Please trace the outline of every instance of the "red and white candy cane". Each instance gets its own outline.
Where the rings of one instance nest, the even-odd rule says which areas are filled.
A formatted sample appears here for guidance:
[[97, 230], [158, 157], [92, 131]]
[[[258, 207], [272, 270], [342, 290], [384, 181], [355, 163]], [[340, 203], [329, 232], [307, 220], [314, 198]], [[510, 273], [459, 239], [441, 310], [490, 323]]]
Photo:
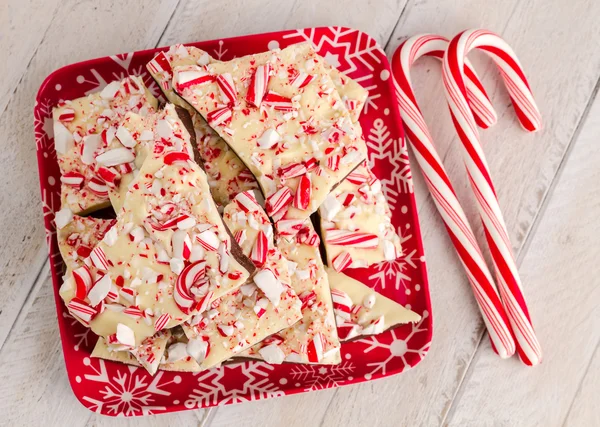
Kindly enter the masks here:
[[464, 160], [472, 188], [476, 196], [479, 211], [484, 227], [486, 239], [490, 248], [500, 292], [517, 345], [517, 350], [522, 361], [528, 365], [536, 365], [541, 362], [542, 356], [541, 348], [534, 331], [521, 287], [521, 283], [508, 235], [489, 170], [480, 142], [474, 119], [467, 102], [464, 71], [465, 57], [473, 49], [478, 48], [490, 55], [498, 67], [507, 88], [519, 120], [524, 128], [529, 131], [537, 131], [541, 125], [540, 115], [526, 78], [513, 50], [497, 35], [486, 30], [468, 30], [459, 34], [450, 42], [443, 61], [443, 77], [446, 95], [455, 127], [462, 143]]
[[[417, 59], [425, 55], [442, 59], [449, 40], [435, 35], [421, 35], [412, 37], [403, 43], [396, 51], [392, 59], [392, 68], [395, 79], [400, 110], [406, 134], [425, 179], [427, 185], [465, 270], [488, 331], [494, 349], [503, 359], [512, 356], [515, 351], [515, 346], [506, 315], [491, 274], [486, 264], [465, 214], [459, 202], [440, 158], [436, 150], [422, 114], [417, 104], [410, 80], [409, 69]], [[495, 114], [484, 90], [471, 67], [467, 65], [472, 100], [477, 98], [477, 102], [471, 105], [478, 105], [481, 121], [491, 125]]]

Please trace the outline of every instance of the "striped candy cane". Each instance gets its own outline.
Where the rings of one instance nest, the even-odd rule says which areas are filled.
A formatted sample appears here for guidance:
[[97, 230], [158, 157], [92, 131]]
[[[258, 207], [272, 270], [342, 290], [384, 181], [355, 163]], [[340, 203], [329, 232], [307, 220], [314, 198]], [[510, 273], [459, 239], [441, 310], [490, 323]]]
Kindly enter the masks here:
[[[396, 83], [397, 93], [406, 134], [434, 201], [465, 270], [489, 334], [494, 349], [503, 359], [512, 356], [515, 351], [515, 345], [501, 301], [492, 278], [465, 214], [457, 199], [449, 178], [435, 149], [433, 142], [415, 98], [409, 75], [410, 68], [417, 59], [425, 55], [441, 59], [448, 45], [448, 39], [434, 35], [422, 35], [410, 38], [397, 49], [392, 59], [392, 68]], [[465, 70], [468, 77], [467, 84], [471, 108], [485, 126], [495, 123], [495, 113], [483, 88], [471, 66], [467, 63]]]
[[466, 56], [473, 48], [479, 48], [492, 57], [499, 69], [509, 93], [519, 120], [524, 128], [529, 131], [537, 131], [541, 125], [541, 118], [528, 83], [519, 62], [511, 48], [497, 35], [486, 30], [467, 30], [456, 36], [450, 43], [443, 61], [443, 77], [446, 94], [455, 127], [462, 142], [464, 160], [470, 182], [477, 199], [479, 212], [483, 223], [487, 242], [490, 248], [500, 292], [517, 345], [517, 350], [522, 361], [528, 365], [536, 365], [541, 362], [542, 352], [531, 322], [527, 306], [522, 292], [520, 280], [508, 235], [487, 164], [480, 142], [475, 120], [469, 108], [463, 71]]

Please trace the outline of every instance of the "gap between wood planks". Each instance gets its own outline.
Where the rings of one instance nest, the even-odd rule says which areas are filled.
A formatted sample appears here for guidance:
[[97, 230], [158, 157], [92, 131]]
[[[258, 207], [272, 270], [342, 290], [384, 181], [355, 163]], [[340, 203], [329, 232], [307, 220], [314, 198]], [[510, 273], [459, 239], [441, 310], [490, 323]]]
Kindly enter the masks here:
[[[592, 91], [585, 108], [567, 145], [562, 158], [554, 174], [538, 208], [517, 253], [517, 267], [520, 268], [523, 260], [529, 249], [531, 240], [538, 228], [539, 220], [546, 212], [549, 203], [569, 157], [585, 123], [595, 99], [599, 92], [600, 88], [600, 77], [596, 83]], [[460, 393], [464, 382], [470, 372], [471, 364], [480, 347], [483, 338], [488, 334], [485, 328], [480, 337], [476, 348], [470, 358], [449, 405], [443, 414], [440, 424], [442, 427], [448, 418], [454, 410], [454, 403], [457, 397]], [[579, 389], [585, 378], [594, 357], [592, 357], [580, 381], [578, 388]], [[563, 421], [563, 426], [566, 421], [574, 401], [574, 399]], [[517, 355], [512, 357], [518, 357]]]
[[582, 389], [583, 384], [592, 365], [597, 356], [599, 358], [600, 341], [596, 346], [596, 347], [590, 359], [588, 364], [575, 392], [574, 397], [566, 413], [563, 421], [561, 424], [562, 427], [565, 427], [568, 421], [572, 410], [576, 400], [580, 393]]

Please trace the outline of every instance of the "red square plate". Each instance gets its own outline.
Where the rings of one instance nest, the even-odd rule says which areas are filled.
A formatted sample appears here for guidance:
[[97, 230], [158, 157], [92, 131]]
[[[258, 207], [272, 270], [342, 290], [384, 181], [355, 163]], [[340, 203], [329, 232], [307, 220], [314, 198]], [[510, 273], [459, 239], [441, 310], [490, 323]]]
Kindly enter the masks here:
[[386, 262], [372, 268], [352, 270], [351, 275], [391, 298], [421, 314], [423, 319], [418, 324], [402, 326], [376, 336], [344, 344], [342, 348], [342, 364], [334, 366], [284, 364], [276, 366], [260, 362], [248, 362], [229, 364], [197, 374], [161, 372], [152, 377], [141, 368], [90, 358], [96, 337], [69, 315], [58, 295], [62, 264], [55, 235], [54, 214], [60, 207], [60, 174], [53, 142], [51, 110], [59, 101], [77, 98], [101, 89], [109, 82], [132, 74], [141, 76], [156, 96], [160, 91], [146, 70], [145, 65], [159, 49], [117, 55], [69, 65], [54, 72], [43, 83], [37, 95], [34, 111], [35, 131], [45, 225], [50, 257], [58, 318], [68, 376], [75, 395], [89, 410], [108, 415], [136, 416], [255, 400], [361, 382], [399, 373], [419, 363], [429, 349], [432, 333], [432, 319], [427, 280], [409, 162], [403, 136], [389, 64], [383, 51], [374, 39], [361, 31], [340, 27], [312, 28], [193, 43], [222, 61], [309, 40], [328, 62], [362, 84], [370, 93], [360, 120], [369, 149], [369, 161], [376, 175], [381, 179], [393, 213], [393, 221], [402, 239], [405, 256], [393, 262]]

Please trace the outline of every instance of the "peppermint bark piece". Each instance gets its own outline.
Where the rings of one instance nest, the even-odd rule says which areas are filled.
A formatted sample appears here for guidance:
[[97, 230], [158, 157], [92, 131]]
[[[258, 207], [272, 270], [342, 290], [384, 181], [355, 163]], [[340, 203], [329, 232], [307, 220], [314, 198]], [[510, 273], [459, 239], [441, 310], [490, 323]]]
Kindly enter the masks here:
[[[300, 300], [291, 287], [287, 261], [273, 243], [273, 233], [271, 223], [251, 192], [239, 193], [224, 210], [223, 219], [240, 245], [244, 253], [252, 259], [258, 270], [252, 282], [244, 285], [238, 290], [221, 298], [220, 303], [211, 305], [213, 309], [185, 324], [183, 328], [191, 342], [198, 346], [199, 351], [195, 357], [203, 368], [209, 368], [222, 362], [270, 336], [298, 322], [302, 317]], [[277, 362], [281, 357], [281, 352], [276, 352], [266, 361]]]
[[302, 302], [302, 320], [290, 328], [286, 329], [256, 345], [239, 356], [255, 358], [264, 358], [263, 354], [273, 352], [276, 346], [285, 356], [284, 361], [298, 363], [337, 364], [341, 362], [340, 351], [340, 343], [338, 338], [332, 301], [328, 278], [319, 251], [319, 238], [309, 221], [291, 241], [285, 239], [278, 239], [277, 246], [287, 260], [291, 278], [292, 287], [299, 296]]
[[166, 98], [171, 102], [188, 110], [193, 120], [197, 145], [209, 183], [213, 197], [218, 204], [224, 206], [238, 193], [257, 188], [257, 184], [252, 174], [230, 148], [194, 109], [173, 90], [172, 83], [172, 69], [177, 66], [194, 65], [206, 65], [210, 59], [206, 53], [196, 48], [179, 44], [170, 47], [167, 51], [158, 53], [147, 65], [147, 69], [158, 84]]
[[321, 232], [327, 257], [327, 264], [337, 271], [342, 271], [346, 268], [366, 267], [382, 261], [391, 261], [401, 256], [402, 251], [400, 239], [395, 230], [391, 220], [391, 211], [382, 190], [382, 185], [369, 168], [363, 163], [346, 177], [327, 197], [319, 209], [319, 213], [321, 221]]
[[61, 206], [70, 210], [74, 213], [84, 214], [109, 206], [109, 188], [115, 186], [120, 174], [128, 172], [135, 157], [134, 149], [125, 140], [121, 141], [118, 124], [129, 111], [145, 116], [155, 111], [157, 107], [157, 101], [144, 85], [140, 77], [130, 76], [120, 81], [112, 81], [102, 91], [80, 98], [62, 103], [53, 110], [54, 128], [54, 139], [61, 175]]
[[360, 115], [368, 97], [368, 91], [362, 87], [359, 83], [349, 77], [335, 68], [325, 63], [325, 68], [328, 69], [331, 78], [338, 91], [341, 98], [349, 112], [353, 122], [358, 122]]
[[342, 342], [359, 336], [370, 335], [375, 335], [401, 324], [420, 322], [421, 316], [405, 308], [401, 305], [377, 292], [360, 282], [326, 266], [327, 274], [329, 278], [337, 324], [338, 336]]
[[163, 109], [158, 112], [144, 116], [128, 112], [118, 126], [122, 139], [127, 139], [134, 149], [136, 156], [130, 167], [130, 171], [122, 173], [114, 185], [109, 187], [109, 196], [115, 212], [119, 212], [123, 205], [125, 197], [131, 184], [149, 153], [154, 149], [156, 140], [160, 150], [186, 153], [193, 159], [199, 160], [194, 149], [195, 137], [189, 114], [186, 110], [169, 103]]
[[[247, 262], [247, 268], [253, 268], [249, 260], [232, 256], [234, 247], [212, 200], [204, 172], [189, 156], [187, 152], [170, 151], [155, 140], [153, 151], [149, 154], [128, 193], [116, 223], [91, 253], [85, 279], [77, 283], [78, 299], [76, 308], [69, 306], [73, 315], [83, 315], [95, 333], [121, 344], [136, 347], [157, 331], [178, 325], [197, 313], [204, 311], [212, 301], [237, 288], [247, 280], [250, 272], [237, 261]], [[119, 338], [119, 326], [123, 332]]]
[[75, 285], [72, 272], [85, 265], [84, 261], [88, 258], [92, 250], [103, 238], [106, 232], [114, 225], [116, 221], [75, 215], [63, 218], [58, 213], [56, 218], [57, 232], [57, 238], [60, 252], [65, 265], [65, 274], [63, 277], [63, 284], [58, 292], [66, 305], [75, 295]]
[[339, 95], [322, 60], [308, 44], [299, 44], [280, 50], [247, 56], [227, 62], [212, 62], [206, 66], [187, 66], [174, 68], [173, 88], [201, 114], [237, 154], [255, 176], [267, 201], [267, 213], [275, 221], [279, 234], [290, 237], [296, 234], [304, 222], [319, 206], [333, 187], [366, 158], [367, 151], [360, 126], [354, 123], [350, 114]]
[[[162, 351], [162, 356], [159, 360], [157, 370], [184, 372], [199, 372], [201, 369], [197, 362], [184, 351], [187, 346], [188, 340], [179, 326], [172, 329], [159, 332], [153, 338], [160, 336], [168, 336], [167, 340]], [[140, 362], [131, 352], [119, 350], [111, 346], [107, 345], [103, 337], [100, 336], [92, 352], [91, 357], [101, 358], [107, 360], [123, 363], [135, 366], [143, 366]], [[160, 352], [147, 353], [158, 357]], [[142, 345], [146, 344], [147, 339]]]

